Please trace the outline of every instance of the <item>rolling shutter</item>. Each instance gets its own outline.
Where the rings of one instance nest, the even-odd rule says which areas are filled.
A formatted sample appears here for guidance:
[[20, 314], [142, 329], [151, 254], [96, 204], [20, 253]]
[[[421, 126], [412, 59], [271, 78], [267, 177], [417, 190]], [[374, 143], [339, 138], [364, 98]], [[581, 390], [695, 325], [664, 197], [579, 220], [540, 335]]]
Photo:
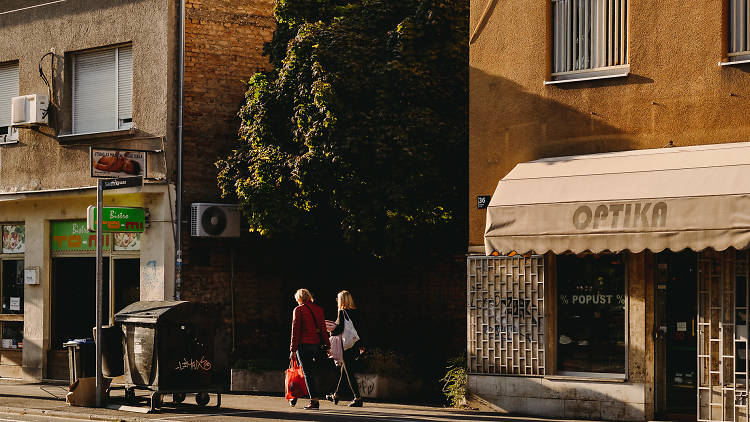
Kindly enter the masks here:
[[[19, 95], [19, 72], [17, 63], [0, 65], [0, 129], [9, 126], [11, 121], [11, 102], [12, 98]], [[0, 135], [8, 132], [0, 131]]]
[[80, 133], [111, 131], [117, 129], [116, 120], [117, 106], [115, 101], [116, 95], [116, 69], [115, 65], [116, 49], [76, 54], [74, 61], [73, 100], [73, 132]]

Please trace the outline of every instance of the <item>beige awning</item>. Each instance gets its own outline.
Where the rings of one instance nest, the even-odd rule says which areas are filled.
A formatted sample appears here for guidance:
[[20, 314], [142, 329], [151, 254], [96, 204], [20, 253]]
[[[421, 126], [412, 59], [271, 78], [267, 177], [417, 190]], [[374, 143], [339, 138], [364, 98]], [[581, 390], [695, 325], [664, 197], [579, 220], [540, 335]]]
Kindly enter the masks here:
[[499, 182], [487, 210], [485, 245], [487, 255], [495, 251], [505, 254], [512, 251], [523, 253], [603, 251], [681, 250], [688, 248], [698, 251], [710, 247], [720, 251], [729, 247], [746, 248], [750, 243], [750, 143], [741, 143], [655, 149], [550, 158], [519, 164]]

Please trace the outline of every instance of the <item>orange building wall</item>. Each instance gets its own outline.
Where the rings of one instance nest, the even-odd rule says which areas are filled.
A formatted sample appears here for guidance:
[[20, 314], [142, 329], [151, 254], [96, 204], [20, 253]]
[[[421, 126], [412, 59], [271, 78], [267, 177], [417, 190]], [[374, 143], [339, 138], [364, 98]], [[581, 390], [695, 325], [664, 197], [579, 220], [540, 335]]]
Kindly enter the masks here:
[[662, 147], [672, 141], [676, 146], [750, 141], [750, 65], [718, 66], [726, 54], [725, 0], [711, 0], [687, 3], [674, 0], [631, 1], [629, 13], [629, 53], [630, 73], [627, 77], [595, 81], [548, 85], [543, 83], [549, 76], [551, 29], [550, 0], [471, 0], [470, 31], [475, 31], [488, 1], [495, 2], [488, 18], [470, 47], [470, 122], [469, 251], [482, 252], [485, 212], [476, 207], [476, 195], [491, 195], [498, 181], [518, 163], [546, 157]]

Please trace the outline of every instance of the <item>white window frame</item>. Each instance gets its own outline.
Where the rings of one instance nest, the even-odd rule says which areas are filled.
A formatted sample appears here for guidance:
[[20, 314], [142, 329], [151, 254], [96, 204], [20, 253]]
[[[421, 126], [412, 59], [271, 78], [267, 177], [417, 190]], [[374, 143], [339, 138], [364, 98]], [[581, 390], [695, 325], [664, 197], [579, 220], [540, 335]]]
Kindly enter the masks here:
[[549, 0], [552, 10], [551, 80], [545, 81], [545, 85], [549, 85], [579, 81], [613, 78], [626, 76], [630, 73], [629, 56], [629, 0]]
[[[91, 133], [97, 133], [114, 132], [133, 128], [132, 109], [132, 84], [131, 87], [130, 103], [131, 109], [131, 117], [126, 119], [121, 118], [119, 108], [119, 91], [120, 87], [119, 80], [119, 67], [120, 53], [121, 49], [128, 48], [131, 52], [131, 79], [132, 77], [132, 44], [128, 44], [118, 46], [82, 51], [74, 53], [72, 58], [71, 89], [71, 129], [72, 135], [79, 135]], [[77, 85], [76, 87], [77, 62], [79, 55], [97, 52], [106, 50], [114, 50], [114, 73], [113, 77], [114, 85], [114, 118], [112, 122], [112, 128], [108, 130], [92, 131], [80, 131], [76, 127], [76, 95]]]
[[[9, 120], [5, 126], [0, 123], [0, 127], [8, 127], [8, 134], [0, 134], [0, 145], [5, 144], [12, 144], [17, 143], [18, 139], [18, 130], [12, 126], [11, 117], [11, 102], [9, 101], [7, 105]], [[19, 88], [18, 84], [19, 74], [19, 62], [9, 62], [0, 64], [0, 67], [9, 67], [14, 66], [17, 74], [16, 81], [16, 85], [15, 96], [19, 96]]]

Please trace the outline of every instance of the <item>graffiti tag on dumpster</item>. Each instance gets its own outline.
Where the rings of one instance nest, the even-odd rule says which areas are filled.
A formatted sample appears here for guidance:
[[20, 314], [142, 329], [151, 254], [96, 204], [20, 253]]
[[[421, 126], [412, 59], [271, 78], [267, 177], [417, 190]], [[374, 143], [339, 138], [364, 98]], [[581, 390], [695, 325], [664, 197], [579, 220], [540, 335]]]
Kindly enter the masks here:
[[206, 357], [201, 357], [201, 359], [199, 360], [185, 358], [177, 364], [176, 370], [181, 371], [185, 370], [202, 371], [209, 371], [212, 367], [212, 363], [204, 358]]

